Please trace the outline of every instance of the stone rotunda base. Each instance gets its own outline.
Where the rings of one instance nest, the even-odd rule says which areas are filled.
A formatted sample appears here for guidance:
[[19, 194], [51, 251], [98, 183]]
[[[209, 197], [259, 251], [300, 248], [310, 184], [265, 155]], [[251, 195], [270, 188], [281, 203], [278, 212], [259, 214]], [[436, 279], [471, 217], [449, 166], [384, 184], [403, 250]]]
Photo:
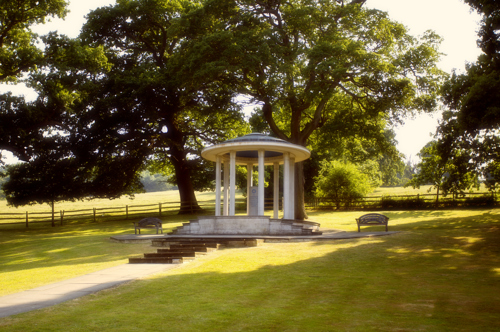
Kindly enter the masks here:
[[275, 219], [264, 216], [202, 216], [197, 219], [184, 224], [173, 231], [170, 235], [319, 235], [323, 234], [319, 230], [320, 224], [315, 222], [301, 221], [297, 220]]

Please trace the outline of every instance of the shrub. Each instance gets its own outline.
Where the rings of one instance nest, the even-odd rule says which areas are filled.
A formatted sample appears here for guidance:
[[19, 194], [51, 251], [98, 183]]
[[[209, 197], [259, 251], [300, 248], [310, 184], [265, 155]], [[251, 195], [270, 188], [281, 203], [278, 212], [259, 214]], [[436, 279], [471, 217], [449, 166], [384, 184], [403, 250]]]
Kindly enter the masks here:
[[348, 162], [330, 161], [322, 161], [319, 175], [315, 177], [316, 185], [316, 195], [319, 197], [323, 197], [332, 199], [338, 210], [342, 204], [347, 208], [357, 201], [361, 199], [372, 190], [369, 177], [361, 172], [354, 164]]
[[491, 207], [495, 205], [496, 201], [494, 196], [490, 194], [486, 194], [484, 195], [472, 197], [469, 197], [465, 199], [465, 204], [466, 206], [475, 207]]
[[[384, 196], [381, 200], [381, 205], [383, 210], [389, 210], [393, 209], [400, 210], [425, 209], [424, 208], [428, 207], [429, 203], [424, 200], [423, 198], [419, 197], [400, 197]], [[435, 203], [430, 203], [433, 204]]]

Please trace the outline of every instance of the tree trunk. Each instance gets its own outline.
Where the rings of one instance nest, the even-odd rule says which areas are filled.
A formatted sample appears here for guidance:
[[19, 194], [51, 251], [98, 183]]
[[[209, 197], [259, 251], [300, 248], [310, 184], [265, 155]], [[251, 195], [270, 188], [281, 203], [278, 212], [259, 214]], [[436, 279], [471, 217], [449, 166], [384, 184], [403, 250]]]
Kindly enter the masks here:
[[303, 162], [295, 163], [295, 219], [300, 220], [304, 220], [308, 218], [305, 208], [304, 185], [305, 183], [303, 166]]
[[202, 210], [198, 204], [195, 194], [193, 185], [191, 179], [191, 171], [184, 152], [180, 149], [171, 147], [171, 155], [170, 159], [174, 167], [180, 199], [180, 209], [179, 214], [189, 214], [202, 211]]

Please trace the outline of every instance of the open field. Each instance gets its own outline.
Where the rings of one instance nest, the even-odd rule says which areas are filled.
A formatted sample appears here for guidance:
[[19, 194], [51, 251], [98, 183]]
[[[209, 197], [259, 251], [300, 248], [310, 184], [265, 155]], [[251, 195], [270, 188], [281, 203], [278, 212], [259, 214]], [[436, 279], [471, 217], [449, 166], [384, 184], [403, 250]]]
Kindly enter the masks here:
[[[69, 201], [57, 202], [55, 205], [55, 211], [64, 210], [91, 209], [94, 207], [119, 207], [127, 205], [133, 205], [154, 204], [166, 202], [179, 202], [179, 196], [178, 191], [173, 190], [171, 191], [156, 192], [136, 194], [132, 199], [128, 197], [124, 196], [118, 199], [100, 199], [77, 201], [73, 202]], [[0, 213], [11, 213], [28, 211], [37, 212], [46, 212], [51, 210], [51, 207], [47, 204], [36, 204], [28, 206], [14, 207], [8, 206], [6, 200], [0, 200]], [[214, 199], [214, 194], [210, 192], [203, 193], [197, 193], [197, 198], [200, 200], [207, 200]]]
[[[115, 200], [103, 199], [57, 202], [54, 209], [54, 223], [64, 224], [101, 219], [121, 219], [131, 215], [131, 219], [152, 215], [157, 216], [160, 208], [166, 214], [176, 214], [179, 208], [179, 198], [178, 191], [158, 192], [138, 194], [132, 198], [124, 197]], [[6, 200], [0, 200], [0, 224], [17, 223], [22, 228], [28, 218], [30, 227], [40, 221], [45, 226], [51, 222], [51, 207], [47, 204], [37, 204], [29, 206], [16, 207], [8, 206]], [[435, 190], [429, 190], [430, 186], [423, 186], [418, 189], [398, 187], [384, 187], [378, 188], [367, 197], [368, 210], [379, 204], [381, 196], [390, 197], [410, 195], [424, 195], [435, 194]], [[198, 192], [197, 197], [201, 207], [208, 209], [207, 213], [213, 213], [214, 197], [214, 192]], [[236, 197], [243, 200], [243, 195], [239, 192]], [[310, 208], [315, 208], [316, 204], [308, 203]], [[480, 193], [486, 193], [485, 189], [481, 188]], [[429, 196], [427, 200], [434, 201]]]
[[[178, 191], [173, 191], [156, 192], [136, 194], [133, 199], [126, 197], [112, 200], [108, 199], [100, 199], [79, 201], [71, 202], [72, 201], [57, 202], [55, 205], [55, 211], [64, 210], [91, 209], [94, 207], [119, 207], [127, 205], [132, 205], [155, 204], [165, 202], [178, 202], [179, 198]], [[431, 186], [423, 186], [419, 189], [396, 187], [384, 187], [378, 188], [371, 194], [376, 196], [385, 195], [409, 195], [426, 194]], [[11, 213], [28, 211], [33, 212], [47, 212], [52, 208], [47, 204], [37, 204], [29, 206], [14, 207], [8, 206], [6, 200], [0, 200], [0, 213]], [[200, 201], [211, 200], [215, 199], [214, 192], [199, 192], [195, 194]], [[436, 192], [431, 190], [431, 193]]]
[[[390, 229], [401, 233], [383, 237], [319, 242], [268, 244], [253, 248], [220, 250], [176, 269], [76, 300], [45, 309], [0, 319], [0, 331], [404, 331], [498, 331], [500, 324], [500, 209], [478, 210], [386, 212], [390, 219]], [[154, 250], [144, 245], [112, 243], [107, 239], [112, 235], [132, 232], [129, 223], [116, 221], [68, 227], [21, 229], [6, 227], [0, 231], [0, 289], [4, 294], [45, 284], [125, 262], [128, 255]], [[356, 231], [355, 219], [361, 212], [310, 212], [310, 219], [321, 223], [322, 227]], [[173, 227], [188, 217], [179, 218], [166, 226]], [[363, 230], [383, 230], [377, 226]]]

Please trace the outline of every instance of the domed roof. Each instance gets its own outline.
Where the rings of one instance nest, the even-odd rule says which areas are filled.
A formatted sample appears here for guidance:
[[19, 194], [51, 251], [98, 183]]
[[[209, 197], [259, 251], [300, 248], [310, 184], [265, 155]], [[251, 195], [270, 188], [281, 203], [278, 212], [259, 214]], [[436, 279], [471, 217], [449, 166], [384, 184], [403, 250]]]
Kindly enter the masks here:
[[201, 154], [203, 158], [212, 161], [216, 161], [218, 156], [229, 158], [230, 151], [236, 151], [236, 164], [258, 163], [258, 150], [265, 150], [265, 164], [272, 164], [278, 162], [282, 163], [284, 159], [283, 154], [287, 152], [298, 162], [308, 159], [310, 156], [310, 151], [304, 147], [284, 140], [259, 133], [253, 133], [247, 135], [228, 140], [219, 144], [208, 147], [202, 150]]

